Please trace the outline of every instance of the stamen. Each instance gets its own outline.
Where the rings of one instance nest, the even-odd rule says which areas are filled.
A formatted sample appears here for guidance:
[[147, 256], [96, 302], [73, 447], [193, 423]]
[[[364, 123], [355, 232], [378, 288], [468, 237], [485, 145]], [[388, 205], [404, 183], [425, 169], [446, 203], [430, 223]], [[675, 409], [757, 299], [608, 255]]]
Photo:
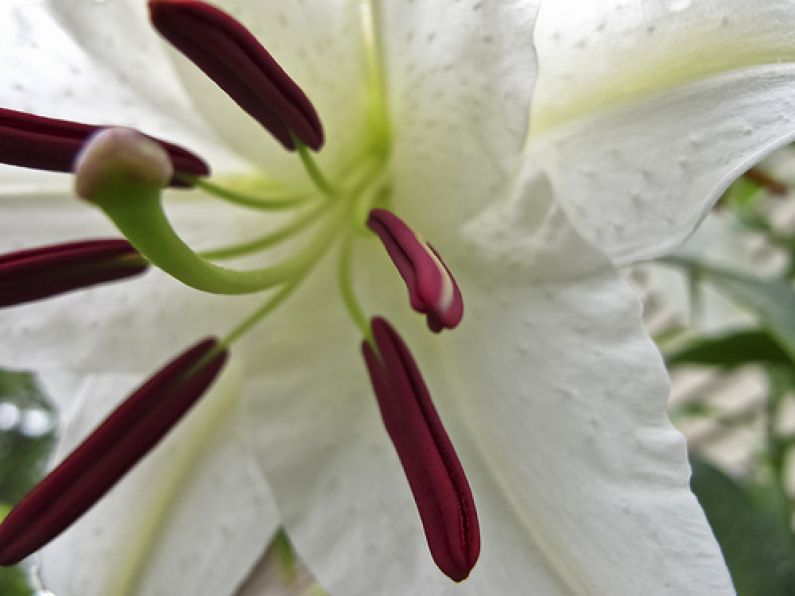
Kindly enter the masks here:
[[450, 271], [433, 248], [419, 238], [402, 220], [392, 213], [383, 209], [372, 209], [366, 225], [380, 238], [393, 262], [407, 285], [411, 305], [414, 310], [426, 314], [429, 328], [437, 333], [444, 328], [453, 328], [459, 324], [463, 316], [463, 300], [461, 292]]
[[228, 189], [194, 176], [177, 174], [178, 178], [205, 191], [209, 195], [214, 196], [236, 205], [260, 210], [275, 211], [291, 209], [305, 203], [314, 196], [310, 193], [294, 193], [268, 197], [256, 196]]
[[454, 581], [461, 581], [467, 577], [478, 559], [480, 548], [480, 535], [476, 509], [469, 484], [462, 466], [432, 402], [429, 393], [411, 353], [393, 328], [383, 318], [374, 318], [371, 323], [376, 349], [366, 341], [362, 342], [362, 350], [384, 423], [402, 464], [416, 503], [432, 556], [440, 569]]
[[337, 189], [331, 184], [309, 152], [304, 144], [297, 138], [293, 135], [293, 141], [305, 170], [316, 188], [329, 197], [334, 197], [337, 193]]
[[126, 240], [104, 239], [59, 244], [0, 255], [0, 307], [19, 304], [39, 300], [67, 292], [138, 275], [146, 271], [148, 264]]
[[360, 330], [365, 340], [369, 342], [373, 342], [370, 326], [362, 308], [356, 297], [353, 284], [352, 268], [354, 253], [355, 228], [351, 228], [346, 235], [341, 248], [338, 263], [339, 288], [343, 302], [351, 318]]
[[217, 340], [209, 338], [197, 344], [170, 362], [129, 397], [59, 465], [25, 496], [0, 525], [0, 565], [13, 565], [51, 541], [79, 518], [102, 497], [154, 447], [205, 393], [224, 365], [228, 353], [219, 349]]
[[276, 246], [291, 238], [315, 222], [323, 212], [327, 211], [330, 203], [321, 203], [306, 211], [285, 225], [254, 239], [228, 246], [203, 251], [198, 254], [205, 259], [214, 260], [228, 259], [246, 255]]
[[290, 133], [295, 134], [304, 144], [318, 151], [324, 142], [322, 126], [314, 108], [303, 92], [248, 30], [231, 16], [206, 3], [192, 0], [149, 0], [150, 19], [153, 25], [169, 42], [202, 70], [245, 111], [256, 120], [290, 151], [296, 148]]
[[[95, 133], [107, 127], [49, 118], [12, 110], [0, 108], [0, 163], [36, 169], [63, 172], [71, 172], [76, 158], [85, 142]], [[210, 174], [209, 166], [200, 158], [182, 147], [151, 137], [146, 137], [156, 142], [167, 152], [175, 171], [196, 176], [206, 176]], [[186, 186], [185, 182], [174, 176], [169, 183], [173, 186]]]

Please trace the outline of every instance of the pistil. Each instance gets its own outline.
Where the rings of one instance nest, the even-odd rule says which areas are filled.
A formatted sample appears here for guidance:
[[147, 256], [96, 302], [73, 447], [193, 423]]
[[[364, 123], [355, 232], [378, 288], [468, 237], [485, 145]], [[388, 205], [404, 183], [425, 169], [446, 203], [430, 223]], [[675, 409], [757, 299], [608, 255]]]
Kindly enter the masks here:
[[[406, 284], [412, 308], [424, 314], [433, 332], [457, 326], [463, 315], [463, 299], [457, 283], [437, 252], [396, 215], [389, 211], [391, 134], [376, 38], [376, 18], [370, 3], [360, 3], [368, 60], [365, 66], [369, 138], [351, 154], [357, 156], [331, 177], [322, 171], [310, 150], [319, 150], [324, 142], [322, 125], [309, 99], [248, 30], [221, 10], [198, 0], [149, 0], [150, 18], [156, 29], [289, 150], [295, 150], [315, 190], [259, 196], [228, 189], [203, 179], [209, 170], [200, 159], [180, 148], [127, 129], [97, 127], [0, 110], [0, 161], [44, 169], [69, 170], [74, 162], [76, 194], [103, 210], [128, 240], [75, 243], [0, 256], [0, 292], [14, 300], [33, 299], [142, 272], [148, 262], [197, 290], [218, 294], [242, 294], [270, 291], [262, 303], [220, 340], [205, 340], [180, 356], [143, 385], [23, 500], [0, 527], [0, 565], [12, 564], [43, 545], [83, 514], [150, 450], [207, 389], [222, 367], [229, 347], [282, 304], [341, 239], [336, 270], [343, 302], [363, 336], [362, 352], [385, 425], [409, 481], [434, 561], [455, 582], [467, 578], [480, 553], [478, 517], [467, 478], [410, 351], [395, 330], [382, 317], [369, 320], [354, 293], [354, 243], [361, 234], [376, 233]], [[175, 232], [162, 207], [162, 192], [169, 184], [193, 186], [239, 206], [264, 211], [297, 209], [292, 220], [263, 236], [202, 252], [195, 251]], [[312, 230], [310, 239], [295, 255], [267, 267], [242, 272], [211, 262], [264, 251]], [[17, 138], [29, 143], [22, 148], [10, 146]]]
[[305, 268], [319, 259], [335, 237], [345, 211], [343, 204], [335, 205], [322, 228], [302, 252], [283, 262], [261, 269], [241, 271], [215, 265], [191, 249], [177, 234], [166, 217], [161, 204], [161, 192], [168, 164], [165, 154], [157, 145], [133, 131], [122, 129], [110, 129], [100, 133], [87, 144], [78, 161], [76, 176], [76, 188], [78, 195], [100, 207], [136, 249], [154, 264], [185, 284], [203, 291], [219, 294], [245, 294], [265, 290], [289, 281]]

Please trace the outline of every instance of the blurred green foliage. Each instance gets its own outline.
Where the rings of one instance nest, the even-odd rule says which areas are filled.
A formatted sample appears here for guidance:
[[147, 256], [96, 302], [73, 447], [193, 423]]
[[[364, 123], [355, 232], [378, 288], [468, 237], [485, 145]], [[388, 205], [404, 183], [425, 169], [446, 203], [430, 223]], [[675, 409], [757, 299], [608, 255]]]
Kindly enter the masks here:
[[676, 346], [666, 352], [666, 363], [671, 370], [681, 367], [707, 367], [722, 375], [752, 364], [767, 380], [767, 394], [761, 403], [752, 403], [750, 412], [727, 412], [714, 402], [698, 397], [678, 406], [672, 413], [675, 419], [711, 420], [722, 431], [747, 424], [749, 420], [761, 420], [764, 439], [749, 469], [732, 475], [705, 461], [696, 452], [690, 453], [693, 469], [692, 488], [703, 507], [723, 552], [739, 596], [795, 596], [795, 535], [792, 530], [795, 517], [795, 499], [790, 492], [791, 467], [788, 462], [795, 440], [778, 422], [795, 395], [795, 233], [783, 231], [771, 220], [775, 201], [781, 201], [786, 185], [757, 170], [752, 178], [770, 183], [767, 190], [753, 179], [742, 178], [732, 185], [722, 199], [722, 204], [731, 211], [742, 233], [755, 235], [785, 258], [786, 263], [779, 275], [760, 277], [736, 272], [697, 258], [677, 256], [665, 258], [661, 261], [680, 268], [691, 284], [691, 301], [703, 295], [701, 289], [707, 285], [747, 312], [758, 325], [706, 334], [695, 329], [675, 329], [665, 337], [664, 344]]
[[[730, 478], [714, 466], [694, 459], [691, 486], [706, 512], [707, 517], [720, 544], [739, 596], [792, 596], [795, 592], [795, 540], [788, 527], [785, 509], [777, 499], [754, 499], [746, 488]], [[776, 493], [775, 489], [767, 487], [768, 491]]]
[[[11, 505], [17, 502], [34, 485], [44, 472], [55, 442], [56, 412], [32, 374], [24, 372], [0, 371], [0, 518], [5, 517]], [[0, 569], [0, 596], [29, 596], [34, 594], [27, 571], [21, 566]]]
[[719, 367], [725, 369], [731, 369], [750, 363], [781, 365], [791, 362], [790, 356], [782, 349], [778, 343], [762, 330], [753, 328], [730, 331], [717, 336], [705, 337], [699, 337], [665, 357], [669, 367], [687, 364]]

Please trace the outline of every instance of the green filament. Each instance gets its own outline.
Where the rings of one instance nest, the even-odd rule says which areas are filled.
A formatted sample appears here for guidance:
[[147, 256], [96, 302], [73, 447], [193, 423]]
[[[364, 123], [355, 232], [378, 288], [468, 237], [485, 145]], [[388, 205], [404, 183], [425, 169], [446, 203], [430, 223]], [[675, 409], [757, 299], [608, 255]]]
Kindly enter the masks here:
[[352, 278], [353, 248], [354, 236], [352, 227], [346, 235], [341, 248], [338, 263], [338, 275], [339, 287], [343, 301], [353, 321], [361, 331], [364, 337], [368, 342], [373, 343], [372, 332], [368, 320], [355, 295]]
[[314, 196], [310, 193], [295, 193], [274, 197], [261, 197], [230, 190], [210, 182], [200, 177], [185, 174], [177, 173], [176, 178], [199, 188], [211, 195], [237, 205], [262, 210], [280, 210], [291, 209], [306, 202]]
[[293, 140], [302, 163], [308, 175], [317, 188], [324, 194], [330, 197], [335, 197], [337, 194], [337, 190], [328, 180], [321, 170], [319, 166], [312, 156], [308, 149], [298, 138], [293, 135]]
[[233, 258], [250, 254], [275, 246], [289, 239], [315, 221], [329, 206], [329, 202], [324, 202], [297, 217], [284, 226], [255, 239], [245, 242], [221, 248], [207, 250], [198, 254], [203, 257], [210, 260], [219, 260]]

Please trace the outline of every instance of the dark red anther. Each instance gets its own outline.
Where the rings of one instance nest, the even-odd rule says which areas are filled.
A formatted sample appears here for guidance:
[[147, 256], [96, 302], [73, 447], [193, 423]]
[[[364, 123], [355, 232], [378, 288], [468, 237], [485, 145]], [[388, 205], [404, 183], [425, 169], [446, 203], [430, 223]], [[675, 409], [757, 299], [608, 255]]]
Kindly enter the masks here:
[[144, 272], [149, 265], [125, 239], [101, 239], [52, 245], [0, 255], [0, 307], [21, 304], [96, 285], [135, 276]]
[[432, 402], [429, 393], [416, 364], [404, 342], [384, 319], [374, 318], [371, 324], [377, 351], [367, 342], [363, 342], [362, 349], [384, 423], [402, 464], [416, 503], [432, 556], [440, 569], [454, 581], [461, 581], [467, 577], [477, 561], [480, 550], [480, 536], [476, 508], [466, 475]]
[[426, 314], [429, 328], [437, 333], [444, 328], [453, 328], [459, 324], [463, 316], [463, 298], [457, 283], [449, 270], [433, 247], [417, 237], [410, 227], [394, 214], [384, 209], [373, 209], [369, 215], [367, 225], [381, 240], [407, 286], [411, 305], [414, 310]]
[[170, 362], [130, 396], [79, 446], [22, 499], [0, 525], [0, 565], [12, 565], [44, 546], [72, 524], [102, 497], [157, 444], [206, 391], [221, 370], [227, 358], [226, 351], [213, 352], [218, 346], [217, 339], [209, 338], [200, 342]]
[[248, 30], [231, 16], [206, 3], [192, 0], [149, 0], [150, 19], [155, 28], [176, 48], [195, 64], [245, 111], [256, 120], [290, 151], [295, 148], [291, 133], [307, 146], [318, 151], [324, 140], [322, 126], [314, 107], [303, 92]]
[[[36, 169], [63, 172], [71, 172], [76, 158], [86, 140], [97, 131], [108, 127], [43, 117], [7, 109], [0, 108], [0, 163]], [[210, 174], [209, 166], [200, 158], [182, 147], [157, 139], [149, 137], [160, 144], [168, 153], [176, 172], [197, 176], [206, 176]], [[187, 186], [176, 178], [171, 181], [171, 186]]]

